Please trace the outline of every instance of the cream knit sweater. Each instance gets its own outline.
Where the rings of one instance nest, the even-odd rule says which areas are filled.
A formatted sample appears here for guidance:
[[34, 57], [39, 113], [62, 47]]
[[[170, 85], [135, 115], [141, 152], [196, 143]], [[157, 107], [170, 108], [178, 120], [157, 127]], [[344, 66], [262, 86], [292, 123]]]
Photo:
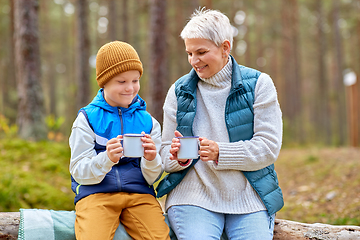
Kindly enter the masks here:
[[[199, 80], [197, 88], [197, 110], [193, 125], [193, 133], [198, 136], [205, 137], [216, 142], [219, 147], [219, 157], [217, 165], [214, 161], [204, 162], [199, 160], [195, 166], [190, 170], [180, 184], [168, 194], [166, 202], [166, 210], [174, 205], [195, 205], [216, 212], [236, 214], [250, 213], [266, 209], [260, 198], [244, 176], [241, 170], [252, 171], [261, 169], [275, 162], [280, 151], [282, 140], [282, 115], [278, 101], [275, 87], [271, 78], [267, 75], [262, 73], [257, 82], [255, 90], [254, 115], [254, 134], [252, 140], [230, 143], [224, 118], [225, 104], [231, 85], [232, 63], [230, 57], [227, 65], [219, 72], [210, 78]], [[176, 120], [177, 102], [173, 84], [169, 90], [163, 107], [164, 113], [162, 144], [160, 153], [166, 172], [175, 172], [185, 168], [177, 162], [169, 159], [169, 148], [177, 126]]]

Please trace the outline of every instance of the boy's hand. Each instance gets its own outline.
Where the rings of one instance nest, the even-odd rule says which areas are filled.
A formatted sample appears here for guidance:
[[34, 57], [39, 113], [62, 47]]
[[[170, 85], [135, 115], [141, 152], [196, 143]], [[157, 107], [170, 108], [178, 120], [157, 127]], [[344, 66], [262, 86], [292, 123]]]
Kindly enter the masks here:
[[107, 154], [109, 158], [112, 162], [117, 163], [123, 155], [123, 148], [120, 141], [122, 138], [122, 136], [120, 134], [118, 137], [114, 138], [111, 139], [107, 142], [106, 147]]
[[149, 161], [151, 161], [155, 159], [157, 153], [155, 144], [152, 139], [150, 135], [149, 134], [145, 134], [145, 132], [143, 132], [141, 133], [146, 135], [145, 136], [141, 138], [142, 142], [143, 142], [144, 152], [144, 158], [148, 160]]

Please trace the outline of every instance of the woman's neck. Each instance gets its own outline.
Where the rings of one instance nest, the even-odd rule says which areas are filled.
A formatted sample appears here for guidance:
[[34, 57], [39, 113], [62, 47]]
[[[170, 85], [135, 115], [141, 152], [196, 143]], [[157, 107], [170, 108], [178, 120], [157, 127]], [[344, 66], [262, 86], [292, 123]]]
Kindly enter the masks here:
[[232, 61], [229, 55], [227, 63], [225, 65], [220, 71], [208, 78], [200, 78], [202, 81], [215, 86], [220, 87], [224, 86], [228, 86], [229, 83], [231, 83], [232, 71]]

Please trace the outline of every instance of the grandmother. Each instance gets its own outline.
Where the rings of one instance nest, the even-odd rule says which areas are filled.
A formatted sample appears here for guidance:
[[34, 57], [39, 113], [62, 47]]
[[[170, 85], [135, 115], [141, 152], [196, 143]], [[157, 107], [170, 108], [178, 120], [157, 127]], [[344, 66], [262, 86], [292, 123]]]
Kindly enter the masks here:
[[[218, 10], [195, 10], [181, 34], [192, 70], [174, 83], [169, 89], [163, 108], [164, 114], [161, 155], [166, 173], [185, 176], [180, 183], [171, 187], [167, 197], [165, 206], [171, 226], [178, 239], [219, 239], [224, 231], [229, 239], [265, 240], [273, 238], [274, 214], [283, 207], [283, 199], [274, 168], [274, 163], [278, 157], [282, 142], [282, 116], [274, 84], [269, 75], [250, 68], [239, 65], [230, 54], [233, 42], [233, 30], [228, 18]], [[200, 136], [199, 159], [177, 159], [177, 153], [180, 147], [179, 136]]]

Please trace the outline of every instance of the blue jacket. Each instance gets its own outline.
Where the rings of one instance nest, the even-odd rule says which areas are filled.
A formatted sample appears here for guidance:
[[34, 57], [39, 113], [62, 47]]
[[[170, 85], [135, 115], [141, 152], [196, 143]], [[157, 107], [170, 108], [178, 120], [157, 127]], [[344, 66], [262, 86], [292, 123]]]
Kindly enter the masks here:
[[[230, 141], [231, 142], [250, 140], [254, 133], [254, 117], [253, 108], [255, 87], [258, 79], [261, 73], [253, 69], [238, 65], [234, 58], [231, 58], [233, 62], [232, 79], [230, 92], [226, 102], [225, 113], [225, 120]], [[189, 136], [193, 135], [192, 128], [193, 123], [196, 112], [196, 87], [199, 80], [198, 76], [192, 68], [190, 73], [179, 79], [175, 84], [175, 93], [177, 97], [178, 106], [177, 113], [177, 130], [183, 134]], [[274, 169], [274, 164], [257, 171], [243, 171], [243, 173], [251, 185], [259, 195], [267, 209], [270, 216], [280, 210], [284, 206], [282, 192], [278, 184], [277, 174]]]
[[[129, 108], [113, 107], [106, 102], [103, 96], [103, 89], [100, 89], [91, 103], [78, 111], [83, 113], [87, 119], [90, 126], [97, 137], [94, 143], [94, 148], [98, 154], [106, 150], [106, 142], [111, 139], [126, 133], [140, 133], [144, 130], [146, 134], [150, 134], [152, 127], [152, 117], [146, 110], [146, 103], [139, 96], [135, 97]], [[124, 157], [117, 164], [112, 167], [111, 171], [107, 173], [105, 177], [100, 183], [92, 185], [80, 185], [71, 176], [72, 184], [72, 189], [76, 195], [74, 201], [75, 203], [81, 199], [91, 194], [99, 193], [122, 192], [149, 194], [155, 195], [153, 187], [149, 186], [142, 174], [140, 166], [140, 162], [141, 158], [130, 158]]]

